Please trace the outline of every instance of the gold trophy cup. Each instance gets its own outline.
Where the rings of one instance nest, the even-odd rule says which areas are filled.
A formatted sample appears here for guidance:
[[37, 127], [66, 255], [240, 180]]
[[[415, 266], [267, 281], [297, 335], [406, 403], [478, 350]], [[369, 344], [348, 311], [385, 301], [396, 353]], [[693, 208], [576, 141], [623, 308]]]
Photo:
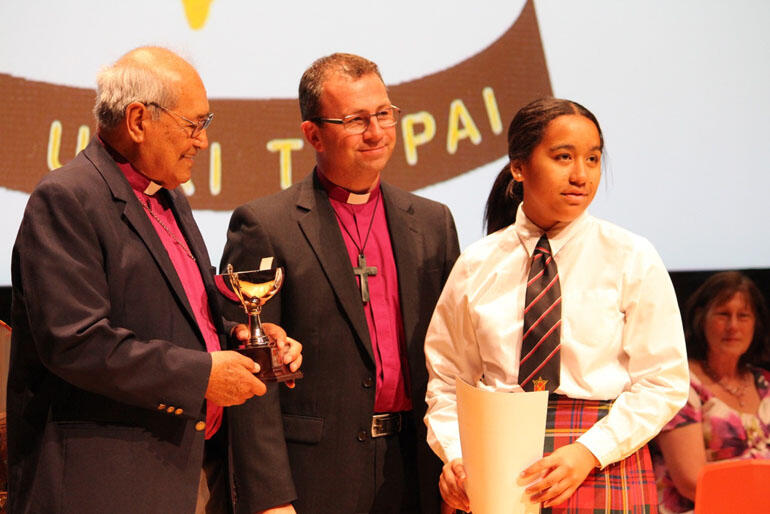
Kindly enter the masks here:
[[[259, 364], [260, 370], [256, 375], [261, 381], [280, 382], [301, 378], [303, 375], [301, 371], [292, 372], [282, 361], [282, 355], [276, 343], [265, 334], [262, 327], [260, 316], [263, 305], [279, 291], [283, 283], [284, 272], [282, 267], [262, 266], [257, 270], [235, 272], [231, 264], [226, 265], [226, 272], [218, 276], [223, 280], [216, 280], [221, 293], [230, 300], [240, 302], [248, 316], [250, 337], [247, 342], [235, 350], [249, 357]], [[273, 259], [264, 259], [263, 262], [271, 263]]]

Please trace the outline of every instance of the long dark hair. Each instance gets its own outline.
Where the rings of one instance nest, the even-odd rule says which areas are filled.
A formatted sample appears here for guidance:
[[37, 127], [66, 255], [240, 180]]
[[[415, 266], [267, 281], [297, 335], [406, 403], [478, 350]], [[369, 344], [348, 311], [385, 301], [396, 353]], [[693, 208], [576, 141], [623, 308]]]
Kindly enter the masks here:
[[731, 299], [735, 293], [742, 292], [752, 308], [755, 318], [754, 332], [752, 341], [747, 351], [739, 358], [739, 367], [749, 364], [759, 365], [767, 356], [768, 346], [768, 320], [768, 307], [762, 294], [752, 280], [742, 273], [735, 271], [717, 273], [708, 278], [688, 299], [684, 311], [684, 323], [687, 351], [690, 358], [703, 362], [707, 360], [708, 348], [704, 326], [707, 313], [714, 306], [719, 305]]
[[521, 108], [514, 117], [508, 129], [508, 151], [509, 161], [498, 175], [491, 189], [486, 205], [484, 219], [487, 226], [487, 235], [513, 223], [519, 205], [523, 199], [523, 183], [513, 180], [510, 164], [519, 161], [527, 161], [537, 145], [541, 142], [548, 124], [554, 119], [563, 115], [581, 115], [593, 122], [599, 132], [600, 140], [600, 150], [603, 150], [603, 135], [597, 119], [588, 109], [577, 103], [569, 100], [546, 97], [534, 101]]

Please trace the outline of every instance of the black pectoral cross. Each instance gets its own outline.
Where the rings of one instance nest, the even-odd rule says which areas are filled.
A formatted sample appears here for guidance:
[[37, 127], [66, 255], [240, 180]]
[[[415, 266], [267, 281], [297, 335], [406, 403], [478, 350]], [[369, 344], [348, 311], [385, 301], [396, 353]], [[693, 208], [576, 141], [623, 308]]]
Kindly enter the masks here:
[[360, 288], [362, 301], [364, 304], [368, 303], [370, 298], [369, 293], [368, 280], [368, 276], [375, 276], [377, 273], [377, 268], [374, 266], [367, 267], [365, 255], [359, 253], [358, 258], [358, 267], [353, 268], [354, 273], [360, 277]]

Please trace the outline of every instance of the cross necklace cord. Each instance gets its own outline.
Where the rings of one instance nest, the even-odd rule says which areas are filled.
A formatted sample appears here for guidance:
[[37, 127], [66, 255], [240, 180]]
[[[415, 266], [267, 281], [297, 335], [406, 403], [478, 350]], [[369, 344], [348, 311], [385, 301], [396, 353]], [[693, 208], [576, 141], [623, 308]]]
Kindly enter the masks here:
[[[367, 266], [364, 250], [367, 244], [372, 228], [381, 193], [376, 198], [374, 207], [367, 232], [362, 246], [359, 246], [342, 220], [334, 209], [332, 209], [340, 224], [349, 237], [354, 246], [358, 251], [358, 266], [353, 268], [354, 275], [359, 276], [360, 280], [359, 289], [360, 287], [361, 297], [363, 304], [367, 304], [370, 299], [368, 283], [368, 276], [375, 276], [377, 273], [377, 268], [374, 266]], [[353, 213], [354, 222], [358, 233], [358, 226], [355, 222], [355, 213]]]
[[145, 209], [158, 223], [170, 236], [177, 245], [185, 252], [188, 257], [194, 261], [196, 261], [196, 259], [191, 252], [187, 246], [180, 241], [170, 229], [152, 210], [149, 198], [146, 198], [146, 203], [141, 203]]

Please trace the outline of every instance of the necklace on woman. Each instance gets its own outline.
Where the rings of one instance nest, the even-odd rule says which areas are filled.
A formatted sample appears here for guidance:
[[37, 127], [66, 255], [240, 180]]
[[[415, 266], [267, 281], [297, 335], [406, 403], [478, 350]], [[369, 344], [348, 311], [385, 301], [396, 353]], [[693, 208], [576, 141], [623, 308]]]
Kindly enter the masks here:
[[719, 377], [715, 371], [710, 366], [707, 361], [704, 361], [702, 367], [704, 372], [712, 381], [737, 400], [740, 407], [744, 407], [744, 402], [743, 398], [747, 389], [747, 385], [742, 376], [739, 376], [739, 385], [730, 385], [725, 382], [723, 377]]
[[191, 252], [187, 246], [181, 242], [165, 223], [155, 214], [151, 207], [150, 200], [149, 198], [146, 198], [146, 203], [141, 202], [146, 211], [150, 214], [179, 247], [185, 252], [187, 256], [195, 262], [196, 259]]

